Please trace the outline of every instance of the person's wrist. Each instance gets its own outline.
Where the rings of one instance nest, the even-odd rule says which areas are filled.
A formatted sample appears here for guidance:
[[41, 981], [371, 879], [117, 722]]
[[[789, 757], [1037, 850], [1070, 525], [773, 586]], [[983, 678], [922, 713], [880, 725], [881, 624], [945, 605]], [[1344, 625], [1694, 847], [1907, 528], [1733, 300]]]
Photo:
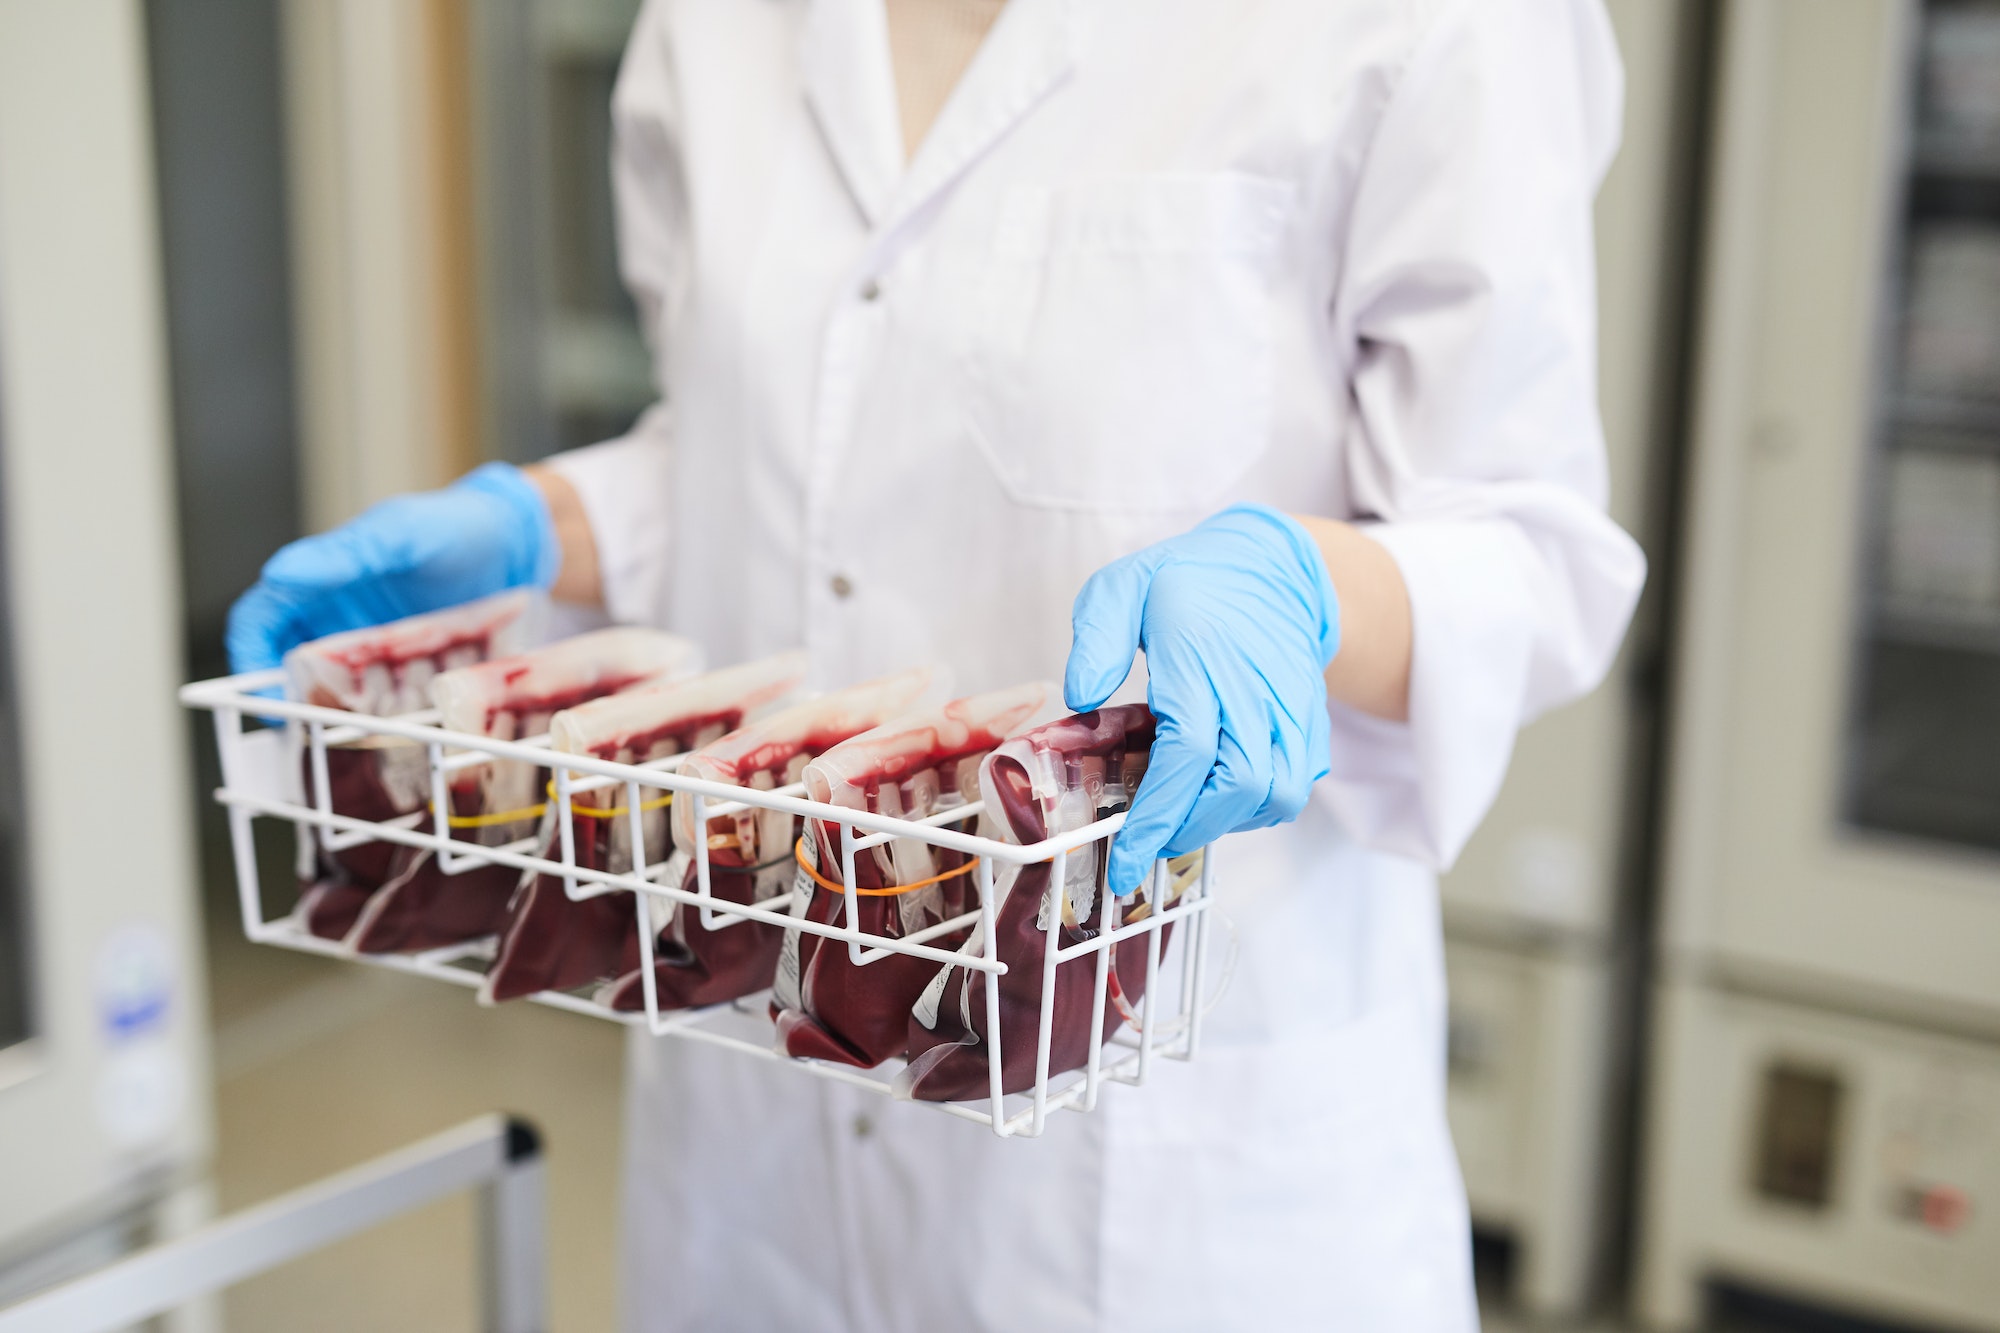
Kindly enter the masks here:
[[560, 554], [558, 573], [549, 593], [558, 600], [591, 607], [602, 607], [604, 595], [594, 532], [580, 493], [561, 470], [545, 462], [525, 466], [522, 473], [538, 489], [551, 514]]
[[518, 466], [494, 461], [481, 466], [456, 482], [454, 487], [478, 493], [498, 503], [505, 512], [508, 535], [506, 581], [508, 587], [530, 586], [546, 590], [555, 582], [561, 566], [561, 549], [551, 508], [540, 489]]
[[1316, 537], [1295, 516], [1266, 504], [1245, 502], [1227, 508], [1215, 517], [1254, 524], [1279, 538], [1289, 553], [1295, 584], [1315, 621], [1320, 668], [1326, 669], [1338, 654], [1341, 638], [1340, 602], [1322, 547]]

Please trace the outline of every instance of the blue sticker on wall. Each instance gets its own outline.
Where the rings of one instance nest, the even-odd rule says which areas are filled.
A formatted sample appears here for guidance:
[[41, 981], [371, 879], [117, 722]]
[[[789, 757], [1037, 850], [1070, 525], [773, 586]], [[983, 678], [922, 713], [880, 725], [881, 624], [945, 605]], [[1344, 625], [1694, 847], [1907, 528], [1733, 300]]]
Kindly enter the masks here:
[[107, 1039], [122, 1041], [154, 1032], [164, 1026], [170, 1006], [173, 984], [173, 956], [165, 933], [156, 925], [141, 922], [125, 925], [108, 936], [100, 947], [94, 971], [94, 979], [98, 1014]]

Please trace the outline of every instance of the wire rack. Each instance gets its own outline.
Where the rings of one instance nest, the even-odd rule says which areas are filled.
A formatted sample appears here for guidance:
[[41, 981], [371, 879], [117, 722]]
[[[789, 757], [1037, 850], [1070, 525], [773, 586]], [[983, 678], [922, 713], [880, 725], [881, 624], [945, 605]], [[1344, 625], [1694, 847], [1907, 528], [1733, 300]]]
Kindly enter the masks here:
[[[677, 773], [679, 756], [630, 765], [551, 750], [547, 736], [500, 740], [442, 729], [435, 709], [379, 718], [269, 696], [285, 682], [281, 669], [189, 684], [179, 692], [183, 705], [213, 714], [223, 781], [214, 798], [226, 808], [244, 930], [253, 942], [346, 959], [477, 989], [496, 952], [492, 937], [413, 954], [359, 954], [339, 942], [314, 936], [288, 915], [266, 919], [255, 840], [257, 819], [286, 821], [329, 854], [376, 841], [428, 850], [448, 876], [492, 865], [559, 877], [573, 902], [621, 891], [632, 896], [645, 998], [644, 1011], [617, 1011], [578, 993], [543, 991], [530, 1001], [674, 1037], [712, 1044], [891, 1097], [900, 1059], [869, 1070], [782, 1054], [765, 1014], [767, 993], [700, 1009], [661, 1009], [654, 985], [655, 907], [678, 903], [695, 908], [709, 931], [756, 921], [845, 944], [852, 964], [863, 967], [899, 953], [983, 974], [989, 1097], [977, 1102], [921, 1102], [940, 1112], [987, 1125], [1000, 1137], [1037, 1137], [1055, 1110], [1092, 1111], [1106, 1083], [1143, 1084], [1157, 1059], [1193, 1059], [1201, 1036], [1215, 848], [1203, 848], [1198, 876], [1170, 900], [1168, 863], [1156, 863], [1152, 911], [1141, 920], [1118, 925], [1111, 894], [1096, 894], [1094, 935], [1074, 944], [1061, 943], [1062, 911], [1046, 911], [1034, 1083], [1025, 1091], [1003, 1095], [1000, 978], [1010, 967], [998, 954], [996, 868], [1051, 862], [1050, 885], [1064, 885], [1067, 858], [1081, 847], [1108, 840], [1125, 820], [1122, 813], [1031, 845], [1017, 845], [948, 828], [980, 814], [983, 802], [960, 805], [916, 822], [805, 800], [803, 783], [756, 791]], [[560, 860], [542, 855], [543, 835], [486, 847], [426, 827], [424, 810], [377, 823], [332, 810], [326, 751], [373, 737], [426, 746], [432, 810], [449, 810], [449, 775], [496, 758], [530, 762], [550, 772]], [[693, 838], [694, 888], [663, 881], [671, 860], [648, 862], [641, 818], [648, 790], [692, 802], [693, 828], [706, 829], [708, 819], [760, 807], [837, 825], [845, 912], [837, 922], [819, 923], [792, 912], [811, 886], [802, 884], [752, 905], [713, 897], [707, 837]], [[855, 854], [903, 837], [972, 857], [978, 908], [899, 938], [862, 930]], [[621, 787], [631, 821], [632, 868], [613, 874], [576, 864], [572, 798]], [[1050, 1070], [1059, 965], [1081, 957], [1095, 957], [1090, 1052], [1081, 1070]], [[1102, 1043], [1114, 947], [1144, 935], [1146, 990], [1131, 1022]], [[1166, 927], [1179, 921], [1179, 986], [1166, 987]], [[970, 944], [955, 950], [932, 942], [974, 925]], [[302, 763], [313, 774], [311, 805], [296, 795]], [[252, 724], [258, 718], [283, 720], [283, 728]]]

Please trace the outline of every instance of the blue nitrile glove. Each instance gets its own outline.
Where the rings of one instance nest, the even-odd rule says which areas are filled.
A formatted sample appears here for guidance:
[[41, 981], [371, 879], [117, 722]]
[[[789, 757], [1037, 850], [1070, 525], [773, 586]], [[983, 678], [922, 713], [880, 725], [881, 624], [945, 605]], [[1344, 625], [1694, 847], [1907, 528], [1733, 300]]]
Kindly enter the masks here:
[[560, 562], [560, 549], [548, 507], [538, 488], [515, 466], [490, 462], [441, 490], [399, 496], [383, 501], [337, 529], [287, 544], [263, 566], [259, 582], [233, 604], [225, 641], [234, 672], [277, 667], [291, 647], [330, 633], [373, 625], [454, 605], [515, 587], [552, 585]]
[[1265, 505], [1235, 505], [1189, 531], [1116, 561], [1090, 577], [1073, 605], [1073, 644], [1065, 675], [1066, 705], [1080, 713], [1102, 706], [1129, 674], [1136, 649], [1145, 650], [1149, 674], [1148, 701], [1158, 724], [1147, 772], [1110, 854], [1107, 881], [1118, 895], [1136, 890], [1157, 857], [1185, 854], [1226, 833], [1288, 822], [1304, 807], [1312, 785], [1329, 772], [1331, 738], [1324, 673], [1339, 645], [1339, 610], [1334, 586], [1316, 542], [1296, 520]]

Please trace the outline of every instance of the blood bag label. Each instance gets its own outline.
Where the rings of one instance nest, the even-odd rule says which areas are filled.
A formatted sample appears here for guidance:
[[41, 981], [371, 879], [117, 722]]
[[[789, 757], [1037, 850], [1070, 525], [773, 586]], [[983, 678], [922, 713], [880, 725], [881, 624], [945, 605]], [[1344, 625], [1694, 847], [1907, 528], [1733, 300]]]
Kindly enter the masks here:
[[913, 1008], [913, 1018], [927, 1030], [935, 1030], [939, 1010], [947, 984], [953, 968], [946, 964], [937, 974], [920, 995]]
[[[772, 989], [774, 1003], [780, 1010], [801, 1008], [800, 964], [801, 932], [797, 927], [787, 927], [780, 951]], [[801, 862], [793, 879], [790, 913], [794, 918], [803, 918], [811, 899], [814, 881], [808, 867], [817, 868], [816, 840], [809, 830], [800, 842]]]
[[[948, 963], [941, 969], [921, 994], [913, 1007], [913, 1015], [918, 1023], [927, 1030], [935, 1030], [941, 1005], [953, 973], [962, 970]], [[959, 950], [959, 954], [977, 957], [983, 948], [983, 926], [976, 926], [965, 944]], [[971, 969], [963, 969], [968, 985], [973, 974]]]
[[939, 885], [931, 884], [917, 890], [899, 894], [897, 900], [899, 920], [904, 935], [912, 934], [934, 922], [943, 920], [945, 915], [943, 895]]

